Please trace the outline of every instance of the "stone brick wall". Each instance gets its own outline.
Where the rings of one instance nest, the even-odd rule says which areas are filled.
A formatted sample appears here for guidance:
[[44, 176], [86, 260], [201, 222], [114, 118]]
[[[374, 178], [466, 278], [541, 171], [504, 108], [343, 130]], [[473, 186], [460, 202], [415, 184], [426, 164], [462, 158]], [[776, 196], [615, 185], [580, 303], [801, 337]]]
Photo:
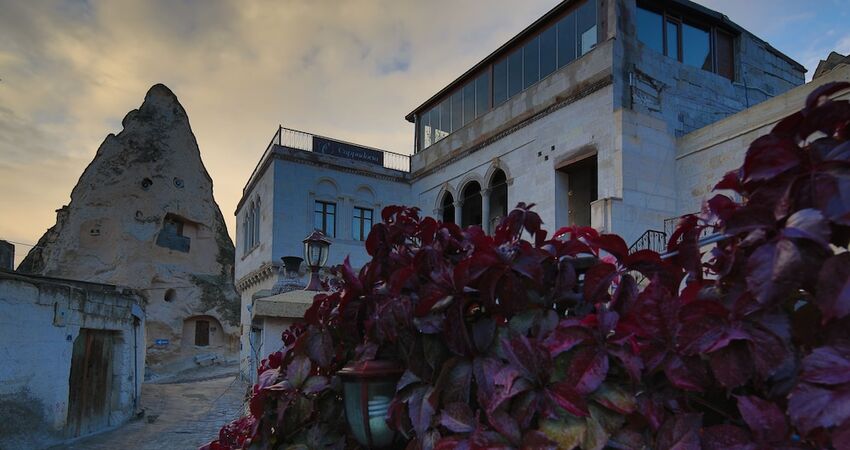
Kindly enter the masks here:
[[82, 329], [113, 330], [116, 334], [112, 364], [112, 386], [108, 427], [117, 426], [131, 417], [139, 394], [144, 371], [144, 322], [134, 325], [134, 312], [139, 315], [140, 296], [109, 286], [0, 272], [0, 355], [4, 356], [0, 369], [0, 448], [40, 448], [63, 441], [68, 436], [65, 429], [69, 408], [69, 380], [74, 342]]

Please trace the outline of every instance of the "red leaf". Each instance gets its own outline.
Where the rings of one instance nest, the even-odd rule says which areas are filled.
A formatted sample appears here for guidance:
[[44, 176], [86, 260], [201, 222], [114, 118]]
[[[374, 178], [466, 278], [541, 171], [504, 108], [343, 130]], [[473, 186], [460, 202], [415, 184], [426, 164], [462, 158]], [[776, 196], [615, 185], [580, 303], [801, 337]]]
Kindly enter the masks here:
[[828, 223], [824, 218], [820, 211], [816, 209], [803, 209], [794, 213], [787, 219], [783, 233], [787, 238], [799, 238], [811, 240], [823, 246], [827, 246], [830, 236], [830, 228]]
[[628, 246], [627, 245], [623, 238], [618, 235], [612, 234], [602, 234], [597, 237], [589, 239], [589, 244], [607, 252], [613, 256], [619, 261], [624, 261], [629, 254]]
[[710, 354], [709, 359], [710, 366], [715, 377], [720, 384], [728, 389], [731, 389], [745, 384], [754, 374], [754, 370], [750, 354], [744, 342], [737, 341], [726, 347]]
[[409, 413], [409, 417], [417, 435], [423, 436], [431, 425], [431, 421], [435, 411], [434, 407], [431, 403], [430, 399], [432, 388], [425, 386], [414, 389], [408, 404]]
[[585, 275], [584, 288], [585, 301], [595, 303], [604, 301], [604, 297], [608, 292], [612, 281], [617, 274], [616, 268], [613, 264], [607, 263], [600, 263], [591, 267]]
[[821, 268], [818, 277], [818, 284], [816, 301], [823, 314], [825, 320], [842, 318], [850, 314], [850, 253], [845, 252], [828, 258]]
[[820, 384], [833, 385], [845, 383], [850, 383], [850, 346], [845, 344], [827, 347], [822, 347], [814, 349], [803, 361], [803, 372], [801, 376], [802, 380], [807, 382]]
[[701, 414], [677, 414], [669, 418], [660, 429], [658, 434], [657, 443], [658, 450], [701, 450], [699, 433], [702, 422]]
[[472, 432], [475, 428], [475, 419], [472, 411], [467, 403], [463, 402], [455, 402], [449, 404], [442, 410], [440, 424], [453, 432], [460, 433], [467, 433]]
[[790, 394], [788, 404], [788, 412], [794, 424], [805, 433], [819, 427], [832, 427], [850, 419], [850, 384], [839, 385], [832, 389], [813, 385], [806, 383], [799, 383]]
[[576, 391], [582, 394], [587, 394], [593, 392], [604, 380], [608, 372], [609, 366], [608, 355], [603, 351], [594, 346], [587, 346], [577, 349], [571, 360], [566, 372], [565, 381], [570, 383]]
[[553, 402], [575, 416], [581, 417], [588, 416], [589, 412], [586, 401], [579, 392], [577, 392], [572, 383], [567, 381], [562, 381], [546, 387], [547, 394]]
[[744, 183], [773, 179], [784, 172], [798, 166], [801, 161], [800, 150], [794, 139], [781, 137], [772, 134], [768, 134], [753, 141], [748, 149], [742, 169]]
[[738, 405], [738, 409], [742, 417], [756, 437], [763, 442], [774, 442], [783, 440], [789, 431], [784, 412], [774, 403], [755, 396], [736, 396]]
[[563, 327], [559, 326], [556, 330], [547, 337], [544, 344], [548, 350], [551, 357], [555, 357], [560, 354], [571, 349], [585, 341], [592, 338], [590, 331], [576, 324], [577, 325]]
[[759, 448], [756, 444], [752, 442], [746, 430], [733, 425], [718, 425], [705, 428], [702, 434], [702, 442], [704, 450], [756, 450]]

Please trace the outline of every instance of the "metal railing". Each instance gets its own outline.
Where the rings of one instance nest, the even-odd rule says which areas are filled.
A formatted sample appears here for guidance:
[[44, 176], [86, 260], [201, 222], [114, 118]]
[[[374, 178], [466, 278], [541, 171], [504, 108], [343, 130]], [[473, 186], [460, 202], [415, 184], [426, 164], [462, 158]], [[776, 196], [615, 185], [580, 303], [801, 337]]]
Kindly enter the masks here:
[[648, 229], [629, 247], [629, 253], [633, 253], [642, 250], [651, 250], [660, 253], [665, 252], [667, 247], [667, 235], [665, 232], [656, 230]]
[[310, 152], [314, 152], [313, 145], [313, 137], [316, 136], [366, 149], [375, 151], [383, 154], [383, 168], [405, 172], [410, 172], [410, 156], [370, 147], [329, 138], [322, 136], [279, 126], [266, 151], [269, 152], [274, 145], [286, 147]]
[[264, 162], [272, 151], [275, 145], [304, 151], [313, 152], [313, 137], [316, 136], [334, 141], [352, 145], [382, 153], [382, 166], [385, 168], [402, 172], [410, 172], [410, 156], [350, 143], [333, 139], [326, 138], [322, 136], [283, 127], [279, 125], [278, 129], [273, 136], [263, 154], [251, 174], [243, 190], [243, 195], [256, 177]]

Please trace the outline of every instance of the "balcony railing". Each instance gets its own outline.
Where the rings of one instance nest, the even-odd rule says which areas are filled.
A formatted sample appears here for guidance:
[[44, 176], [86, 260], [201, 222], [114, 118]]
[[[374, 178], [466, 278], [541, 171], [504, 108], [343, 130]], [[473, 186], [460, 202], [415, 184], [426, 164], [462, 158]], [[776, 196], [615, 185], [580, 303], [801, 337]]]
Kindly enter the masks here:
[[[314, 153], [314, 143], [316, 138], [331, 142], [370, 153], [372, 156], [381, 155], [377, 158], [352, 158], [356, 160], [367, 160], [371, 163], [385, 168], [402, 172], [410, 172], [410, 156], [350, 143], [279, 126], [261, 158], [252, 173], [243, 189], [243, 195], [255, 179], [263, 163], [272, 151], [275, 145]], [[336, 155], [344, 158], [346, 156]]]
[[327, 138], [298, 130], [290, 129], [280, 126], [270, 142], [266, 152], [270, 152], [274, 144], [281, 146], [311, 152], [315, 151], [313, 150], [314, 137], [322, 138], [339, 143], [345, 144], [383, 154], [381, 165], [385, 168], [405, 172], [410, 172], [410, 156], [365, 146], [357, 144], [353, 144], [335, 139]]

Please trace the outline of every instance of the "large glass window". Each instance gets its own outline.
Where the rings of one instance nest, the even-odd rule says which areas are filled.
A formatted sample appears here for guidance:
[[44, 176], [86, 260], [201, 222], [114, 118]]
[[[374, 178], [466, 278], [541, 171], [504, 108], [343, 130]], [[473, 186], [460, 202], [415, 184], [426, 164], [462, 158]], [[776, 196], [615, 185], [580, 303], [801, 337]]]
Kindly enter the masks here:
[[597, 43], [598, 34], [597, 29], [597, 20], [596, 1], [592, 0], [588, 0], [577, 9], [576, 13], [577, 35], [579, 39], [579, 44], [580, 56], [588, 53]]
[[562, 67], [572, 61], [576, 58], [576, 37], [575, 14], [570, 14], [559, 21], [557, 25], [557, 38], [558, 68]]
[[464, 86], [462, 91], [463, 95], [463, 125], [468, 124], [475, 116], [475, 83], [474, 80], [468, 83]]
[[540, 38], [540, 79], [542, 79], [554, 71], [557, 67], [557, 56], [556, 52], [557, 44], [557, 30], [554, 25], [541, 33]]
[[513, 53], [508, 56], [508, 98], [512, 97], [521, 91], [523, 86], [522, 78], [523, 71], [522, 48], [518, 48]]
[[678, 59], [680, 58], [679, 51], [679, 36], [680, 24], [676, 22], [668, 20], [666, 24], [666, 55]]
[[353, 238], [356, 240], [365, 241], [371, 229], [373, 220], [373, 210], [359, 207], [354, 207], [354, 212], [352, 218], [352, 228]]
[[496, 106], [507, 100], [508, 96], [508, 91], [507, 87], [508, 83], [507, 59], [504, 59], [493, 65], [493, 105]]
[[677, 13], [668, 11], [652, 11], [638, 6], [637, 13], [637, 38], [648, 47], [690, 66], [717, 73], [729, 79], [734, 81], [734, 37], [728, 33], [716, 27], [698, 25]]
[[523, 58], [524, 62], [523, 79], [523, 88], [527, 88], [539, 81], [540, 77], [539, 56], [539, 40], [536, 36], [523, 47]]
[[314, 214], [314, 228], [321, 231], [331, 237], [335, 237], [335, 226], [336, 204], [332, 202], [319, 201], [315, 201]]
[[664, 53], [663, 38], [663, 30], [662, 25], [663, 19], [661, 15], [655, 12], [641, 8], [637, 8], [637, 38], [645, 45], [660, 53]]
[[[523, 38], [524, 45], [519, 48], [515, 46], [509, 49], [510, 53], [501, 55], [499, 60], [482, 68], [480, 75], [471, 80], [463, 80], [467, 83], [439, 99], [440, 103], [429, 112], [418, 118], [420, 122], [416, 131], [419, 135], [420, 149], [424, 149], [464, 126], [487, 111], [500, 105], [515, 95], [594, 48], [598, 42], [598, 23], [597, 0], [586, 0], [555, 23], [536, 33]], [[663, 52], [664, 37], [662, 15], [654, 14], [660, 21], [658, 27], [660, 32], [658, 47]], [[645, 16], [646, 10], [639, 10], [639, 18]], [[639, 32], [649, 27], [639, 25]]]
[[490, 78], [489, 72], [486, 71], [475, 80], [475, 94], [476, 98], [475, 103], [475, 116], [477, 117], [485, 113], [489, 108], [489, 97], [490, 88], [489, 84]]
[[688, 65], [710, 71], [712, 68], [712, 62], [710, 48], [710, 36], [708, 31], [685, 23], [682, 27], [682, 62]]
[[450, 98], [446, 98], [439, 106], [440, 114], [440, 124], [437, 128], [435, 142], [438, 142], [451, 132], [451, 124], [452, 112]]
[[450, 133], [460, 129], [463, 123], [463, 99], [461, 90], [457, 90], [451, 97], [452, 123]]

